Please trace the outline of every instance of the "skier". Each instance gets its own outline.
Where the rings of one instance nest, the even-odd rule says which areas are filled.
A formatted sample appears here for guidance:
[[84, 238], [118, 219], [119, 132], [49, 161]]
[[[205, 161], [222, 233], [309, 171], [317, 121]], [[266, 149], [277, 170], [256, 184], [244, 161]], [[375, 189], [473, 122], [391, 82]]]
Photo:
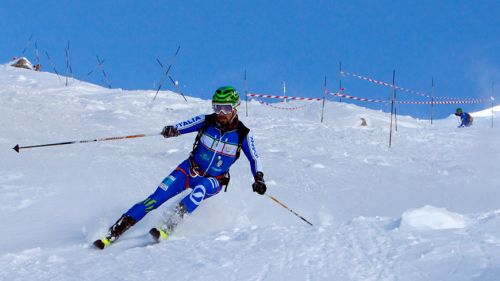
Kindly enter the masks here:
[[165, 126], [161, 134], [166, 138], [174, 137], [191, 132], [198, 132], [194, 142], [193, 149], [188, 158], [184, 161], [168, 176], [163, 180], [154, 193], [125, 212], [115, 224], [109, 228], [108, 234], [103, 238], [95, 241], [94, 245], [102, 250], [140, 220], [148, 213], [176, 195], [189, 188], [191, 192], [182, 199], [164, 225], [150, 229], [150, 233], [157, 241], [166, 240], [186, 213], [192, 213], [200, 204], [204, 200], [220, 192], [223, 187], [227, 188], [230, 179], [229, 170], [232, 165], [238, 158], [242, 149], [249, 161], [254, 179], [252, 186], [254, 192], [263, 195], [267, 189], [263, 176], [262, 168], [251, 131], [238, 120], [237, 108], [240, 104], [239, 94], [233, 87], [225, 86], [217, 89], [213, 96], [212, 105], [214, 113], [207, 115], [201, 115], [175, 125]]
[[467, 127], [471, 126], [473, 122], [473, 118], [469, 113], [465, 112], [460, 108], [457, 108], [455, 114], [456, 116], [460, 117], [461, 121], [461, 124], [457, 127], [459, 128], [463, 127]]

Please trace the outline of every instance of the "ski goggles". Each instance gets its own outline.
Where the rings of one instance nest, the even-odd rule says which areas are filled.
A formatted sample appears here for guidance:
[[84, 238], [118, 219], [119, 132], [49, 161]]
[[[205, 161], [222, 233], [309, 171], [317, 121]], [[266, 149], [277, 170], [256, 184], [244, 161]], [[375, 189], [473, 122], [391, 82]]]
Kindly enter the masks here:
[[235, 111], [237, 106], [238, 105], [234, 106], [231, 104], [221, 104], [215, 103], [217, 104], [213, 104], [212, 106], [215, 113], [218, 114], [222, 112], [224, 114], [230, 114], [234, 109]]

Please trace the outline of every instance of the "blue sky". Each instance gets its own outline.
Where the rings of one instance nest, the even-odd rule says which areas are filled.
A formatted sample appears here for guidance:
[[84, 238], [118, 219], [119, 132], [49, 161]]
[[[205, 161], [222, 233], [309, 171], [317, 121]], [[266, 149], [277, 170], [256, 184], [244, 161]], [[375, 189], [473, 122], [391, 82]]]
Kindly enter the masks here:
[[[344, 70], [391, 82], [393, 69], [396, 71], [396, 85], [424, 92], [431, 93], [431, 78], [435, 80], [435, 92], [437, 96], [490, 98], [492, 82], [496, 82], [496, 97], [500, 88], [500, 1], [260, 1], [14, 1], [6, 0], [0, 4], [0, 28], [3, 37], [0, 46], [0, 55], [5, 63], [14, 56], [19, 56], [33, 33], [32, 43], [26, 52], [28, 59], [35, 60], [33, 44], [36, 40], [45, 71], [53, 71], [44, 53], [48, 51], [60, 73], [65, 71], [65, 48], [69, 39], [73, 71], [78, 79], [102, 84], [102, 77], [94, 74], [87, 78], [87, 74], [96, 64], [96, 54], [105, 59], [105, 69], [113, 88], [134, 89], [153, 89], [161, 79], [162, 71], [155, 58], [168, 65], [179, 44], [181, 48], [171, 73], [186, 94], [209, 99], [214, 91], [220, 85], [233, 85], [243, 92], [245, 68], [247, 72], [249, 91], [270, 94], [281, 94], [283, 80], [287, 85], [287, 94], [297, 96], [321, 96], [325, 74], [331, 91], [338, 89], [340, 60]], [[387, 99], [392, 89], [374, 85], [354, 78], [344, 77], [342, 82], [347, 94], [368, 98]], [[398, 107], [398, 113], [429, 119], [429, 106], [412, 105]], [[456, 106], [436, 106], [436, 117], [447, 117]], [[398, 92], [399, 98], [407, 100], [423, 100], [417, 96]], [[488, 104], [461, 106], [467, 111], [482, 109]], [[378, 104], [357, 103], [374, 108], [383, 108]]]

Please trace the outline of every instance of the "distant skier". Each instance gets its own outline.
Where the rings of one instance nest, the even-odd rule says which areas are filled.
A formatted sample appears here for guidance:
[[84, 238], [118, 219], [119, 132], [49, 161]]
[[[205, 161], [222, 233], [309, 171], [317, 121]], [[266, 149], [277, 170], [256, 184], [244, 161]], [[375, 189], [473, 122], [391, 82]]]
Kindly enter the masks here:
[[148, 213], [176, 195], [189, 188], [193, 190], [182, 199], [172, 215], [163, 226], [152, 228], [149, 233], [158, 241], [168, 238], [183, 217], [185, 213], [192, 213], [200, 204], [204, 200], [220, 192], [223, 187], [227, 188], [230, 179], [229, 172], [230, 168], [238, 158], [242, 149], [249, 161], [254, 179], [252, 186], [254, 192], [263, 195], [267, 189], [263, 177], [262, 169], [252, 133], [238, 120], [237, 109], [240, 103], [239, 95], [233, 87], [226, 86], [218, 88], [213, 96], [212, 105], [214, 113], [207, 115], [201, 115], [173, 126], [165, 126], [162, 131], [162, 135], [166, 138], [174, 137], [191, 132], [198, 132], [194, 142], [193, 149], [188, 158], [184, 161], [157, 187], [156, 191], [144, 200], [131, 207], [110, 229], [106, 237], [95, 241], [94, 245], [98, 248], [103, 249], [115, 240]]
[[459, 128], [463, 127], [467, 127], [471, 126], [473, 122], [473, 118], [469, 113], [465, 112], [460, 108], [457, 108], [455, 114], [456, 116], [460, 117], [461, 121], [461, 124], [457, 127]]

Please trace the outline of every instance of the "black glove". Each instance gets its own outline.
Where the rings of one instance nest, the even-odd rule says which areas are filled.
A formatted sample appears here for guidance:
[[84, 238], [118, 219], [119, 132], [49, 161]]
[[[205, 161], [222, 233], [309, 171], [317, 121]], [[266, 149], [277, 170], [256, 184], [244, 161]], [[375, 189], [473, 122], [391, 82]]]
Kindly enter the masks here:
[[264, 176], [262, 172], [257, 172], [254, 178], [255, 182], [252, 185], [253, 191], [256, 192], [261, 195], [264, 195], [267, 189], [266, 185], [264, 181], [263, 176]]
[[175, 126], [165, 126], [162, 131], [161, 134], [162, 135], [166, 138], [179, 136], [180, 134], [178, 130]]

